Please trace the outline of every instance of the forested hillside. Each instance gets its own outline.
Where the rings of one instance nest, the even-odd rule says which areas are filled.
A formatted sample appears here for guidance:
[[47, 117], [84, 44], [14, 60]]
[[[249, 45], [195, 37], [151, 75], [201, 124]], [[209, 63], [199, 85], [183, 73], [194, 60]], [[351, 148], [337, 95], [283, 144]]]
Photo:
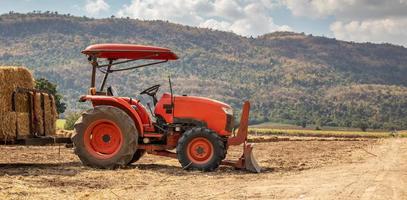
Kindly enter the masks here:
[[129, 43], [161, 46], [173, 49], [180, 56], [180, 60], [159, 66], [143, 68], [130, 73], [126, 72], [114, 74], [109, 78], [109, 84], [115, 86], [121, 95], [136, 97], [140, 91], [156, 83], [163, 84], [162, 91], [168, 91], [167, 76], [171, 76], [174, 83], [175, 93], [206, 96], [226, 102], [237, 108], [241, 106], [243, 100], [250, 99], [253, 105], [251, 119], [253, 123], [267, 121], [295, 123], [299, 125], [314, 124], [321, 126], [337, 126], [379, 128], [407, 128], [407, 48], [387, 44], [351, 43], [328, 38], [288, 32], [276, 32], [253, 38], [242, 37], [232, 33], [179, 25], [161, 21], [145, 21], [113, 18], [105, 19], [93, 19], [46, 12], [42, 13], [19, 14], [13, 13], [0, 15], [0, 65], [22, 65], [27, 66], [34, 71], [37, 78], [44, 77], [58, 84], [70, 111], [82, 109], [81, 104], [76, 102], [80, 94], [85, 94], [89, 85], [90, 69], [85, 56], [79, 52], [89, 45], [97, 43]]

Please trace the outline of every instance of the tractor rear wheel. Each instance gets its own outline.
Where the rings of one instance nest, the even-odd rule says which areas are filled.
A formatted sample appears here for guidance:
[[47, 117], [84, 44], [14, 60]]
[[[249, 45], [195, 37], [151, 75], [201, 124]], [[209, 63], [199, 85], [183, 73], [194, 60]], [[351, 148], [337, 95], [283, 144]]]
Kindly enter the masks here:
[[145, 155], [146, 151], [143, 149], [137, 149], [132, 158], [128, 164], [131, 164], [138, 161], [141, 157]]
[[111, 106], [97, 106], [83, 113], [81, 118], [74, 124], [75, 132], [72, 139], [75, 148], [74, 150], [84, 165], [99, 168], [105, 168], [110, 169], [127, 165], [132, 160], [133, 156], [137, 149], [137, 141], [138, 133], [133, 120], [121, 109]]
[[193, 128], [185, 132], [178, 142], [177, 149], [177, 156], [179, 161], [184, 169], [196, 169], [204, 171], [213, 171], [217, 169], [224, 157], [225, 153], [225, 148], [224, 143], [220, 137], [213, 131], [209, 129], [202, 127], [196, 127], [198, 128]]

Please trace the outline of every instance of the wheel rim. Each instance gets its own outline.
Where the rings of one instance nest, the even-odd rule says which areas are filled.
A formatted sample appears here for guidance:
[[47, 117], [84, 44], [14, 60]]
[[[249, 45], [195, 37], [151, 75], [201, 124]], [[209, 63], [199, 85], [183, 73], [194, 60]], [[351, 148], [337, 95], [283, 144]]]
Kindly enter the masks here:
[[187, 149], [187, 155], [189, 159], [192, 163], [200, 164], [204, 164], [211, 160], [214, 154], [213, 147], [212, 143], [207, 139], [202, 137], [192, 139], [188, 144]]
[[109, 120], [104, 119], [102, 120], [98, 120], [92, 123], [86, 130], [84, 137], [84, 143], [85, 147], [90, 154], [95, 157], [101, 159], [107, 159], [112, 157], [117, 154], [121, 147], [123, 142], [123, 137], [121, 131], [117, 125], [113, 122]]

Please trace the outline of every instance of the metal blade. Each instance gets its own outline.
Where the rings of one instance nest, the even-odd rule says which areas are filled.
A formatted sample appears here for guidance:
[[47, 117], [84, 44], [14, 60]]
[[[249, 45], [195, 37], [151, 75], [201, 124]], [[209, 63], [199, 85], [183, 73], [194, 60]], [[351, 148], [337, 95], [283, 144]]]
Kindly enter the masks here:
[[252, 151], [254, 144], [247, 144], [245, 145], [244, 154], [244, 158], [245, 164], [244, 162], [245, 168], [245, 169], [252, 172], [259, 173], [261, 172], [261, 168], [256, 160], [253, 155]]

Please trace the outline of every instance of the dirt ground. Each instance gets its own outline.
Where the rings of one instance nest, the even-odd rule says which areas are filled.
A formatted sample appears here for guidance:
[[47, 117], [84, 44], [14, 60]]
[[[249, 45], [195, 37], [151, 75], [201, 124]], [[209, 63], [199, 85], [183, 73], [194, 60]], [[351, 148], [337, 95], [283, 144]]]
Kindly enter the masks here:
[[[183, 199], [407, 199], [407, 139], [357, 140], [331, 140], [321, 141], [309, 139], [302, 141], [296, 137], [295, 141], [262, 142], [256, 144], [254, 153], [263, 169], [263, 173], [257, 174], [234, 170], [229, 167], [223, 166], [213, 173], [182, 170], [177, 160], [173, 159], [148, 155], [144, 157], [138, 162], [124, 169], [112, 170], [102, 170], [83, 167], [71, 149], [56, 146], [40, 147], [8, 146], [0, 146], [0, 199]], [[232, 148], [228, 157], [233, 159], [239, 155], [240, 148]]]

